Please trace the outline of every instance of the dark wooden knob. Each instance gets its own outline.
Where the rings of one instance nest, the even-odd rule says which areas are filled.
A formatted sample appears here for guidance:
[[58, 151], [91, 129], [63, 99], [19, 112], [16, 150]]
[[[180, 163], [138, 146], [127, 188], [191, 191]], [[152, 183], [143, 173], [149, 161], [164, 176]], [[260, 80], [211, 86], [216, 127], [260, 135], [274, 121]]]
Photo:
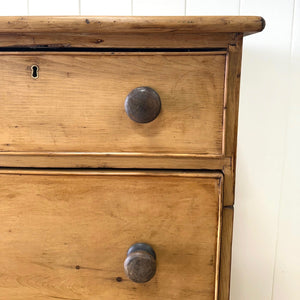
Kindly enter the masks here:
[[129, 249], [127, 253], [127, 257], [124, 262], [124, 269], [126, 274], [128, 278], [134, 282], [139, 283], [143, 283], [148, 281], [152, 279], [155, 274], [156, 270], [156, 255], [154, 251], [150, 245], [143, 243], [139, 243], [132, 245]]
[[140, 123], [147, 123], [152, 121], [159, 115], [161, 108], [161, 102], [160, 97], [156, 91], [149, 87], [137, 87], [129, 93], [125, 100], [125, 110], [128, 116], [134, 121]]

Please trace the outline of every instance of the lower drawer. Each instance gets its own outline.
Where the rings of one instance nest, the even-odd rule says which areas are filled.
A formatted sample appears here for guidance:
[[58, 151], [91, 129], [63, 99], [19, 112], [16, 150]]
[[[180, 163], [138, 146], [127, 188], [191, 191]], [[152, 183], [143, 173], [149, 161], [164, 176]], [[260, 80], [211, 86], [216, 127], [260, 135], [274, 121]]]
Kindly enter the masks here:
[[[0, 170], [0, 230], [1, 234], [0, 247], [0, 299], [21, 299], [177, 299], [215, 299], [218, 281], [222, 177], [221, 173], [213, 173], [162, 171], [98, 171]], [[156, 272], [153, 278], [145, 283], [136, 283], [127, 278], [124, 272], [124, 262], [129, 247], [135, 243], [149, 243], [156, 253]]]

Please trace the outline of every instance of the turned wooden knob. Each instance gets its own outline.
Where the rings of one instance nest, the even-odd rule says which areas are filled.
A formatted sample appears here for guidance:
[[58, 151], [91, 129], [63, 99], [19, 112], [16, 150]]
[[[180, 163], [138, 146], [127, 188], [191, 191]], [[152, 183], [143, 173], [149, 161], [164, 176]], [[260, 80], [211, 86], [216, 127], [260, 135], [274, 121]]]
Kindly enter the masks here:
[[148, 281], [152, 279], [155, 274], [156, 270], [156, 255], [154, 251], [150, 245], [143, 243], [139, 243], [132, 245], [129, 249], [127, 253], [127, 257], [124, 262], [124, 269], [126, 274], [128, 278], [134, 282], [139, 283], [143, 283]]
[[134, 121], [140, 123], [147, 123], [152, 121], [159, 115], [161, 108], [161, 102], [160, 97], [156, 91], [149, 87], [137, 87], [129, 93], [125, 100], [125, 110], [128, 116]]

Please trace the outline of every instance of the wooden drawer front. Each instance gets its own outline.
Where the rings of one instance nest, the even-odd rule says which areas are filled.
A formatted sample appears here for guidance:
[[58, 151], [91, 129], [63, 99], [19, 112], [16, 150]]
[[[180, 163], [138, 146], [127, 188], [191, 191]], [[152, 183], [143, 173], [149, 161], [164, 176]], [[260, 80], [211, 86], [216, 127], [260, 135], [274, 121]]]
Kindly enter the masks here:
[[[137, 172], [105, 171], [12, 171], [1, 170], [0, 179], [0, 193], [1, 200], [0, 215], [1, 221], [0, 262], [1, 266], [0, 287], [0, 299], [44, 299], [48, 298], [73, 299], [214, 299], [219, 265], [220, 197], [222, 177], [217, 173]], [[123, 264], [128, 247], [137, 242], [146, 242], [153, 246], [157, 256], [157, 273], [148, 283], [141, 284], [132, 282], [124, 275]]]
[[[11, 152], [102, 152], [117, 153], [121, 152], [216, 155], [222, 155], [225, 56], [223, 52], [204, 53], [69, 53], [29, 52], [21, 54], [4, 53], [0, 54], [0, 106], [0, 151]], [[159, 116], [152, 122], [145, 124], [136, 123], [129, 118], [124, 109], [125, 98], [133, 89], [142, 86], [150, 86], [160, 95], [162, 106]], [[31, 78], [31, 68], [34, 64], [39, 66], [39, 79]]]

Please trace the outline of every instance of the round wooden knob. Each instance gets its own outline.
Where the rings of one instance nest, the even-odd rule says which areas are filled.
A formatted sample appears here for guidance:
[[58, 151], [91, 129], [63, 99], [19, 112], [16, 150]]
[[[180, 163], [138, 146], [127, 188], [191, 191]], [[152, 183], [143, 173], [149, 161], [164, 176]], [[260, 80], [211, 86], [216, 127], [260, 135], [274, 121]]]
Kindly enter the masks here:
[[134, 282], [139, 283], [143, 283], [148, 281], [152, 279], [155, 274], [156, 270], [156, 255], [154, 251], [150, 245], [143, 243], [139, 243], [132, 245], [129, 249], [127, 253], [127, 257], [124, 262], [124, 269], [126, 274], [128, 278]]
[[160, 97], [156, 91], [149, 87], [137, 87], [128, 94], [125, 101], [125, 110], [128, 116], [134, 121], [140, 123], [147, 123], [152, 121], [159, 115], [161, 108], [161, 102]]

